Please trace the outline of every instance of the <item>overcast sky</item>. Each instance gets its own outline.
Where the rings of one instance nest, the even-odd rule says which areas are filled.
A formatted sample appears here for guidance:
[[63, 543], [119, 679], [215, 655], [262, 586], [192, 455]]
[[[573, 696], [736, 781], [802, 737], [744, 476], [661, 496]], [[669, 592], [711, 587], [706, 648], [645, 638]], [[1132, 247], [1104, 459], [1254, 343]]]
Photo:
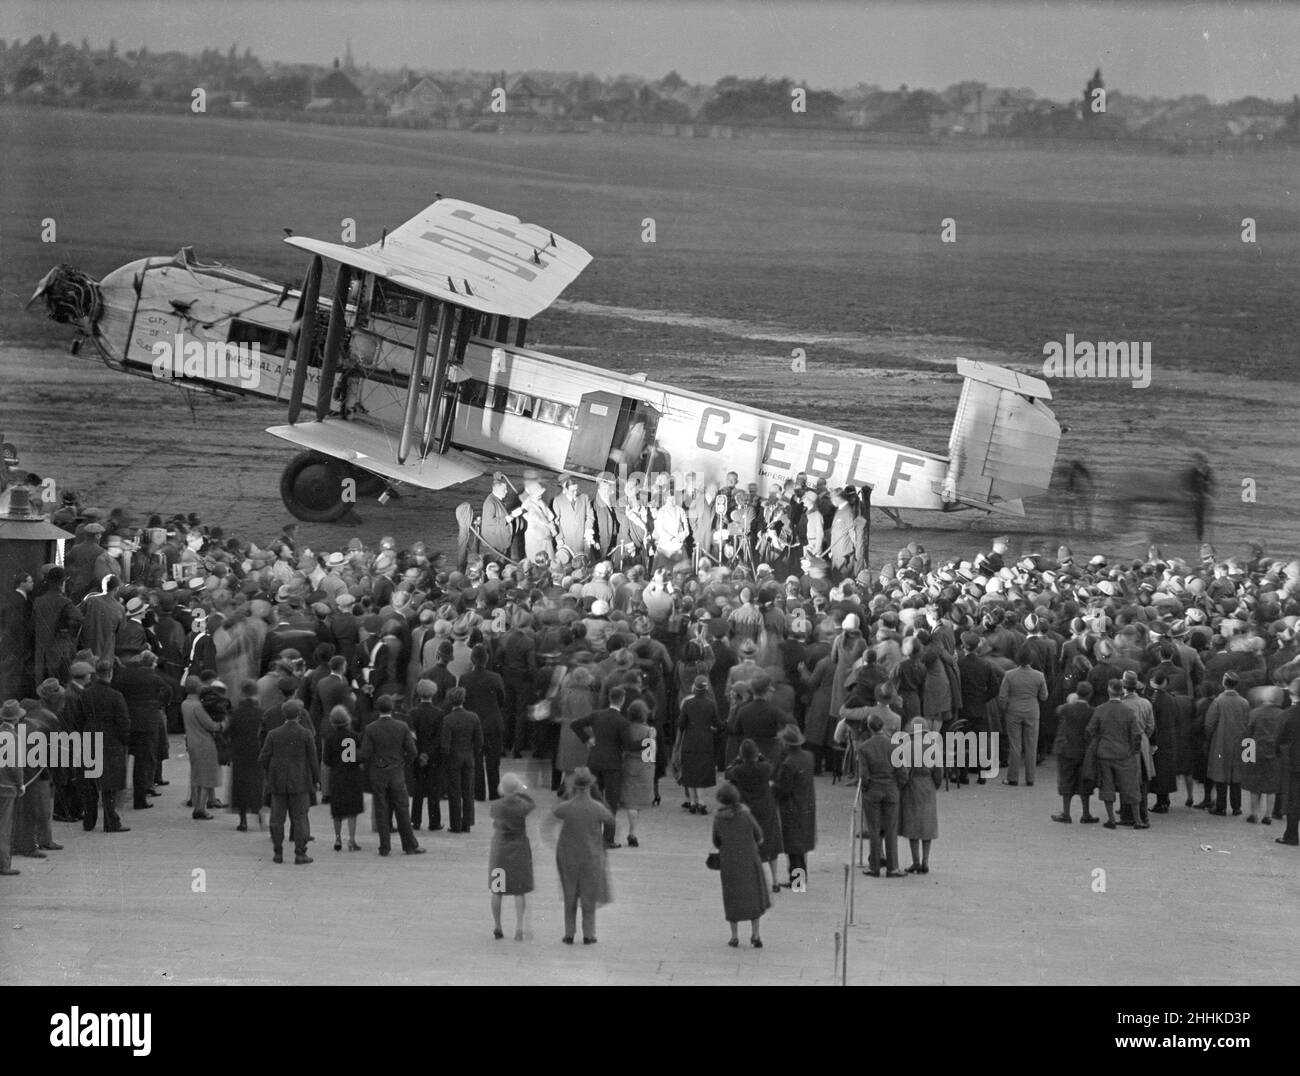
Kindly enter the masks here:
[[690, 82], [712, 82], [725, 74], [790, 76], [819, 88], [845, 87], [860, 82], [938, 89], [971, 78], [997, 86], [1026, 86], [1055, 99], [1076, 96], [1094, 67], [1101, 66], [1108, 88], [1144, 96], [1201, 93], [1220, 101], [1253, 94], [1283, 100], [1300, 91], [1300, 3], [977, 2], [889, 4], [770, 0], [676, 0], [240, 0], [0, 0], [0, 37], [11, 40], [55, 31], [65, 38], [101, 46], [114, 37], [122, 51], [139, 46], [194, 51], [207, 47], [251, 46], [260, 58], [328, 63], [351, 40], [357, 63], [389, 68], [545, 69], [657, 77], [675, 68]]

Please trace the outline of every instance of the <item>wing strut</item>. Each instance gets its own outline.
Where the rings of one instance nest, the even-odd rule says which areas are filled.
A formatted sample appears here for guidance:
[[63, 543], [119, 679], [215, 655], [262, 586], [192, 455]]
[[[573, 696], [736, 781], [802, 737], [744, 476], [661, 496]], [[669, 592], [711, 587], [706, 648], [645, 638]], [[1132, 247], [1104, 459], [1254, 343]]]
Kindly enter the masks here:
[[346, 326], [346, 304], [352, 277], [352, 266], [339, 264], [325, 344], [320, 383], [316, 400], [315, 414], [317, 421], [324, 420], [328, 415], [331, 407], [335, 377]]
[[315, 326], [323, 264], [323, 259], [319, 255], [312, 258], [302, 292], [301, 323], [298, 334], [294, 371], [288, 408], [288, 420], [291, 425], [297, 422], [300, 413], [309, 365], [314, 349]]
[[[404, 464], [413, 446], [420, 393], [429, 340], [429, 335], [433, 321], [435, 301], [431, 296], [426, 295], [421, 298], [415, 342], [409, 376], [408, 395], [404, 414], [397, 458], [398, 465]], [[445, 324], [448, 312], [444, 306], [441, 321]]]
[[438, 344], [429, 392], [421, 446], [421, 459], [427, 458], [434, 439], [434, 432], [442, 400], [442, 395], [453, 343], [458, 331], [468, 323], [469, 311], [459, 307], [444, 305], [444, 316], [441, 324]]

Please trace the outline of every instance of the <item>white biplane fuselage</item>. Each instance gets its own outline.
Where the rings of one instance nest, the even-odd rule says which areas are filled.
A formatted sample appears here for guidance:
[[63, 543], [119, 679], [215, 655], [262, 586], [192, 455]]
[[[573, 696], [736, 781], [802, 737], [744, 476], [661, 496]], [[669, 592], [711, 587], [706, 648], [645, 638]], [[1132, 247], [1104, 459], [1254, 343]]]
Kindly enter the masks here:
[[[220, 394], [253, 396], [287, 403], [290, 422], [267, 431], [306, 450], [290, 465], [281, 484], [286, 504], [300, 519], [338, 519], [350, 506], [340, 492], [348, 474], [378, 475], [385, 483], [444, 489], [506, 464], [591, 478], [603, 471], [693, 473], [700, 488], [734, 471], [764, 489], [802, 472], [833, 487], [850, 484], [870, 491], [870, 503], [884, 509], [950, 510], [965, 507], [1023, 515], [1022, 499], [1047, 490], [1060, 434], [1044, 382], [993, 366], [957, 360], [965, 382], [946, 456], [812, 423], [524, 348], [527, 321], [549, 305], [591, 260], [586, 251], [533, 224], [467, 203], [441, 199], [380, 242], [361, 249], [296, 237], [286, 240], [314, 255], [304, 286], [293, 290], [239, 270], [197, 262], [188, 248], [171, 258], [146, 258], [124, 265], [98, 282], [98, 305], [80, 318], [57, 314], [48, 294], [51, 316], [73, 322], [116, 369]], [[332, 296], [320, 293], [324, 259], [339, 263]], [[255, 366], [220, 361], [240, 348], [257, 356]], [[49, 289], [52, 272], [33, 298]]]

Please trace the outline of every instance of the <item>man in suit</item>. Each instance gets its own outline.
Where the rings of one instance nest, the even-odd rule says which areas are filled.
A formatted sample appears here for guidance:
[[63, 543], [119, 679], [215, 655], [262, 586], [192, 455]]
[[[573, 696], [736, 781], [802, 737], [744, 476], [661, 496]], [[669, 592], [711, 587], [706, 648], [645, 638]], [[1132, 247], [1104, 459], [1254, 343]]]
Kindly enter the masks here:
[[[1000, 716], [996, 705], [1002, 677], [1001, 671], [979, 652], [983, 641], [980, 635], [973, 631], [966, 631], [961, 636], [962, 649], [957, 664], [961, 688], [961, 697], [958, 709], [959, 719], [966, 721], [971, 731], [988, 734], [998, 734], [1000, 764], [1005, 765], [1007, 745], [1000, 727]], [[986, 781], [982, 771], [978, 779], [981, 784]]]
[[1008, 671], [1003, 677], [998, 697], [1009, 742], [1008, 776], [1002, 783], [1013, 786], [1018, 785], [1023, 760], [1026, 786], [1034, 785], [1040, 715], [1040, 703], [1048, 697], [1047, 683], [1043, 674], [1031, 665], [1034, 654], [1028, 646], [1022, 646], [1017, 655], [1017, 667]]
[[412, 830], [421, 829], [424, 799], [429, 800], [429, 830], [434, 831], [443, 829], [440, 802], [443, 795], [443, 767], [441, 741], [443, 713], [435, 704], [438, 688], [432, 680], [420, 679], [415, 686], [416, 705], [410, 710], [408, 717], [416, 742], [417, 753], [411, 811]]
[[312, 792], [319, 785], [320, 771], [313, 734], [301, 722], [306, 708], [296, 702], [285, 707], [284, 722], [271, 730], [264, 741], [259, 758], [265, 772], [265, 786], [271, 800], [270, 826], [275, 863], [283, 863], [284, 821], [287, 812], [291, 820], [291, 835], [295, 848], [295, 865], [309, 864], [313, 859], [306, 854], [310, 834], [308, 811]]
[[481, 643], [471, 649], [471, 669], [460, 678], [459, 685], [466, 693], [465, 708], [478, 715], [483, 735], [483, 748], [482, 763], [475, 766], [475, 798], [479, 801], [500, 798], [498, 793], [500, 758], [503, 750], [504, 728], [503, 712], [507, 702], [505, 687], [501, 676], [487, 668], [488, 656], [487, 648]]
[[74, 640], [79, 633], [82, 622], [81, 610], [64, 594], [66, 579], [64, 569], [54, 565], [45, 575], [41, 591], [34, 599], [32, 609], [34, 657], [33, 679], [38, 683], [51, 676], [66, 682], [68, 670], [76, 652]]
[[415, 739], [408, 725], [394, 716], [392, 696], [382, 695], [375, 702], [375, 719], [365, 728], [360, 751], [360, 760], [367, 768], [379, 830], [379, 855], [390, 855], [392, 811], [396, 812], [400, 840], [405, 854], [420, 854], [427, 851], [418, 845], [411, 827], [409, 795], [405, 779], [406, 765], [414, 762], [418, 754]]
[[594, 557], [598, 560], [606, 560], [612, 556], [619, 543], [619, 534], [616, 483], [613, 473], [603, 470], [597, 477], [596, 495], [592, 503]]
[[1064, 703], [1056, 711], [1057, 723], [1053, 749], [1058, 761], [1058, 792], [1062, 798], [1062, 812], [1051, 816], [1054, 821], [1069, 824], [1071, 820], [1071, 802], [1075, 794], [1079, 795], [1082, 807], [1081, 823], [1094, 823], [1100, 821], [1090, 810], [1090, 782], [1083, 779], [1082, 772], [1087, 742], [1085, 733], [1093, 712], [1091, 704], [1092, 688], [1085, 680], [1077, 685], [1074, 694], [1076, 701]]
[[[1139, 794], [1139, 761], [1142, 739], [1142, 733], [1137, 713], [1121, 701], [1123, 686], [1121, 679], [1115, 678], [1108, 683], [1108, 701], [1095, 708], [1085, 732], [1086, 740], [1097, 740], [1097, 760], [1099, 795], [1105, 806], [1108, 818], [1104, 825], [1108, 830], [1117, 828], [1114, 810], [1114, 802], [1118, 791], [1122, 806], [1137, 807]], [[1139, 822], [1134, 828], [1148, 828]]]
[[492, 491], [482, 505], [480, 533], [484, 546], [482, 552], [483, 558], [499, 561], [510, 556], [518, 519], [523, 513], [522, 507], [511, 508], [508, 504], [509, 487], [505, 474], [498, 472], [493, 475]]
[[102, 768], [99, 772], [88, 768], [82, 773], [83, 827], [86, 831], [94, 831], [102, 803], [105, 833], [129, 832], [129, 827], [123, 827], [117, 808], [117, 793], [126, 787], [126, 762], [131, 732], [131, 721], [126, 702], [122, 695], [110, 685], [113, 675], [113, 661], [102, 659], [96, 663], [93, 682], [73, 702], [72, 725], [81, 734], [102, 734], [102, 746], [99, 761]]
[[[596, 777], [600, 792], [612, 816], [616, 818], [621, 801], [622, 769], [623, 751], [630, 746], [629, 737], [630, 723], [622, 711], [626, 698], [626, 689], [621, 685], [615, 685], [609, 689], [609, 705], [573, 722], [570, 727], [573, 733], [588, 743], [590, 750], [588, 765]], [[607, 848], [620, 848], [621, 844], [615, 842], [616, 830], [614, 821], [603, 824], [604, 842]]]
[[455, 686], [447, 695], [448, 710], [443, 719], [440, 742], [444, 762], [449, 805], [451, 833], [468, 833], [475, 821], [474, 804], [474, 766], [483, 749], [483, 732], [477, 715], [465, 709], [465, 690]]
[[0, 596], [0, 699], [21, 698], [30, 693], [33, 635], [31, 594], [34, 584], [31, 574], [23, 569], [13, 574], [10, 588]]
[[867, 720], [868, 735], [857, 746], [860, 779], [863, 784], [863, 801], [864, 821], [870, 843], [868, 866], [863, 873], [878, 878], [883, 854], [886, 877], [895, 878], [907, 876], [898, 866], [898, 828], [901, 797], [900, 787], [908, 782], [910, 774], [908, 767], [895, 764], [893, 739], [885, 733], [883, 719], [874, 713]]
[[135, 809], [147, 809], [153, 807], [148, 798], [153, 792], [153, 780], [155, 776], [155, 754], [158, 738], [158, 723], [163, 720], [162, 713], [171, 698], [171, 689], [164, 678], [156, 673], [156, 655], [147, 651], [132, 657], [114, 679], [114, 686], [125, 699], [131, 723], [129, 747], [134, 758], [132, 783]]
[[780, 760], [777, 737], [783, 725], [795, 723], [792, 715], [782, 710], [772, 702], [773, 686], [771, 677], [764, 673], [753, 678], [750, 682], [753, 698], [739, 707], [728, 723], [729, 738], [727, 756], [728, 763], [734, 760], [740, 744], [745, 739], [752, 739], [763, 756], [775, 767]]

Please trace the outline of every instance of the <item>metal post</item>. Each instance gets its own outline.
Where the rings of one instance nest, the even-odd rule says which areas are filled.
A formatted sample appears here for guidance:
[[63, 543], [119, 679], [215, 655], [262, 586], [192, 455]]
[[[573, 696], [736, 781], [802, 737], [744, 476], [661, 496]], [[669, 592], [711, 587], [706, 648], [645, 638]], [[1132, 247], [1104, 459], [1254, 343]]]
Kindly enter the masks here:
[[323, 258], [317, 254], [311, 261], [301, 296], [298, 338], [294, 358], [295, 366], [288, 408], [288, 420], [291, 425], [297, 422], [300, 413], [307, 375], [314, 348], [315, 323], [323, 265]]
[[346, 327], [346, 304], [352, 277], [352, 266], [339, 264], [325, 344], [320, 383], [315, 406], [315, 414], [318, 421], [324, 420], [329, 414], [338, 362]]
[[409, 375], [408, 394], [399, 444], [397, 459], [399, 465], [404, 464], [410, 453], [414, 440], [419, 398], [428, 346], [428, 337], [433, 321], [435, 300], [427, 295], [422, 297], [417, 324], [417, 332]]
[[438, 331], [438, 341], [434, 360], [421, 442], [420, 459], [427, 458], [434, 436], [434, 432], [442, 397], [442, 390], [445, 383], [447, 366], [456, 326], [466, 313], [463, 308], [444, 305]]

